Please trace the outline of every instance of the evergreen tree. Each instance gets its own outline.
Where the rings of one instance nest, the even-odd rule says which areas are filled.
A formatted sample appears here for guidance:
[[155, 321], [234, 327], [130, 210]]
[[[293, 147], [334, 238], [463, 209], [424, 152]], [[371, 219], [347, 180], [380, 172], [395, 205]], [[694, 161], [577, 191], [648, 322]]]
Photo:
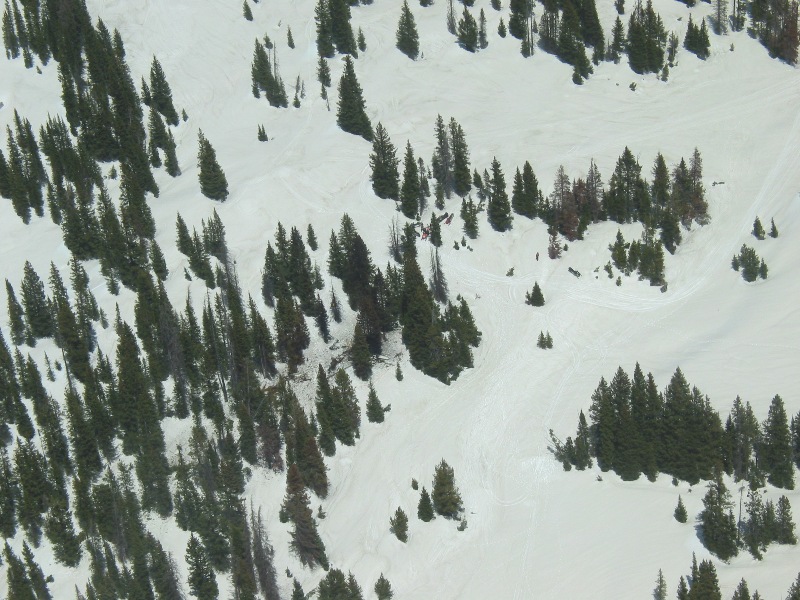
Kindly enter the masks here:
[[324, 567], [328, 566], [324, 545], [319, 535], [309, 506], [309, 502], [298, 467], [293, 462], [287, 473], [287, 490], [282, 509], [294, 525], [291, 544], [293, 550], [304, 565], [313, 567], [319, 564]]
[[505, 179], [500, 165], [495, 156], [491, 164], [492, 174], [490, 184], [491, 191], [487, 205], [487, 217], [490, 224], [495, 231], [505, 231], [511, 229], [512, 223], [511, 207], [506, 190]]
[[410, 142], [407, 142], [406, 151], [404, 159], [404, 169], [402, 185], [400, 189], [400, 208], [404, 216], [410, 219], [414, 219], [416, 215], [421, 209], [422, 199], [419, 182], [421, 175], [418, 171], [416, 162]]
[[774, 218], [771, 221], [771, 226], [769, 234], [769, 236], [773, 238], [777, 238], [779, 234], [774, 222]]
[[459, 45], [466, 50], [473, 53], [477, 51], [479, 42], [479, 37], [478, 24], [465, 5], [461, 18], [458, 22], [457, 31], [457, 37]]
[[734, 593], [731, 600], [752, 600], [749, 590], [748, 586], [744, 578], [742, 578]]
[[352, 343], [350, 349], [350, 355], [354, 373], [359, 379], [366, 380], [372, 375], [372, 359], [370, 351], [362, 325], [358, 320], [355, 326]]
[[574, 67], [573, 81], [578, 84], [591, 74], [592, 68], [586, 55], [584, 42], [581, 38], [581, 27], [580, 18], [576, 9], [571, 2], [565, 2], [557, 42], [557, 53], [560, 59]]
[[6, 540], [4, 548], [4, 557], [7, 564], [6, 571], [6, 575], [8, 583], [8, 600], [39, 600], [32, 583], [26, 571], [25, 566], [22, 561], [14, 553]]
[[791, 512], [791, 506], [787, 497], [783, 494], [778, 501], [776, 512], [776, 516], [775, 537], [774, 541], [780, 544], [788, 544], [793, 545], [797, 544], [797, 538], [795, 532], [795, 527]]
[[317, 34], [316, 44], [318, 53], [321, 59], [335, 56], [335, 49], [332, 36], [331, 12], [328, 0], [318, 0], [315, 10], [315, 18]]
[[401, 542], [407, 542], [408, 536], [408, 519], [406, 514], [399, 506], [391, 519], [390, 517], [390, 530], [397, 538]]
[[25, 323], [25, 314], [23, 309], [17, 299], [13, 287], [7, 279], [5, 280], [8, 306], [8, 314], [11, 338], [12, 343], [18, 346], [24, 344], [30, 338]]
[[366, 411], [368, 422], [380, 423], [384, 421], [384, 415], [385, 409], [381, 404], [373, 385], [370, 380], [368, 398], [366, 405]]
[[531, 292], [526, 294], [526, 304], [537, 307], [541, 307], [545, 304], [545, 300], [542, 292], [538, 282], [535, 282], [534, 286]]
[[455, 485], [454, 470], [443, 458], [442, 461], [436, 466], [435, 471], [431, 497], [436, 513], [449, 518], [456, 518], [463, 509], [461, 497], [459, 492]]
[[707, 560], [702, 560], [698, 568], [697, 577], [693, 578], [689, 595], [690, 599], [722, 600], [716, 569], [711, 561]]
[[376, 595], [379, 600], [391, 600], [394, 595], [389, 581], [384, 577], [382, 572], [375, 584], [374, 589]]
[[722, 560], [727, 561], [738, 554], [738, 549], [736, 544], [737, 536], [737, 529], [735, 520], [732, 513], [733, 504], [726, 486], [722, 480], [721, 474], [717, 472], [707, 487], [707, 492], [703, 500], [704, 508], [700, 515], [700, 520], [704, 546]]
[[[365, 104], [360, 86], [356, 78], [353, 62], [350, 56], [346, 56], [344, 70], [338, 86], [339, 98], [337, 109], [337, 124], [345, 131], [362, 137], [369, 141], [373, 140], [373, 134], [370, 122], [365, 110]], [[332, 2], [344, 4], [344, 0], [332, 0]]]
[[372, 169], [371, 177], [373, 190], [378, 197], [396, 200], [400, 198], [398, 165], [399, 161], [396, 156], [396, 148], [392, 143], [386, 130], [381, 123], [377, 123], [373, 139], [373, 150], [370, 156], [370, 165]]
[[448, 298], [448, 286], [443, 272], [439, 255], [438, 248], [431, 251], [431, 277], [429, 281], [429, 285], [432, 296], [438, 302], [443, 304], [447, 302]]
[[154, 57], [151, 67], [150, 74], [150, 79], [151, 107], [163, 115], [167, 123], [173, 126], [177, 126], [179, 122], [178, 114], [174, 107], [171, 90], [159, 61]]
[[35, 338], [52, 337], [55, 332], [55, 325], [49, 302], [45, 295], [43, 284], [30, 262], [26, 261], [24, 268], [24, 274], [21, 289], [21, 299], [30, 333]]
[[351, 55], [357, 58], [357, 45], [350, 21], [351, 18], [349, 6], [353, 3], [348, 0], [329, 0], [329, 6], [331, 18], [331, 24], [332, 40], [338, 52]]
[[758, 240], [764, 240], [766, 235], [765, 231], [761, 222], [757, 216], [754, 222], [752, 233]]
[[323, 56], [320, 56], [318, 61], [317, 74], [318, 79], [323, 87], [323, 89], [331, 86], [331, 75], [330, 68], [327, 62]]
[[417, 515], [419, 519], [425, 522], [431, 521], [435, 516], [433, 505], [429, 494], [424, 485], [421, 492], [420, 500], [418, 504]]
[[498, 31], [498, 35], [502, 38], [505, 38], [507, 34], [507, 29], [504, 21], [502, 17], [501, 16], [499, 23], [497, 33]]
[[189, 573], [188, 583], [189, 583], [190, 594], [201, 600], [217, 600], [219, 591], [217, 586], [215, 574], [208, 559], [206, 552], [199, 540], [192, 533], [187, 546], [186, 557], [186, 561]]
[[471, 178], [469, 166], [469, 153], [463, 129], [452, 116], [449, 123], [450, 147], [452, 151], [452, 163], [453, 191], [462, 198], [471, 190]]
[[226, 176], [217, 162], [215, 150], [200, 130], [199, 137], [198, 164], [200, 185], [202, 194], [211, 199], [221, 201], [226, 201], [228, 194], [228, 186]]
[[483, 9], [481, 9], [479, 15], [478, 45], [480, 49], [484, 49], [488, 47], [487, 26], [485, 14]]
[[358, 32], [357, 43], [358, 48], [361, 52], [365, 52], [367, 48], [366, 41], [363, 31], [359, 26]]
[[656, 582], [656, 585], [653, 591], [653, 600], [667, 600], [667, 585], [663, 573], [660, 568], [659, 571]]
[[664, 64], [664, 49], [668, 38], [661, 17], [655, 11], [650, 0], [644, 5], [638, 0], [634, 8], [629, 21], [626, 44], [630, 66], [636, 73], [659, 72]]
[[253, 16], [252, 11], [247, 0], [244, 0], [243, 7], [243, 14], [244, 18], [248, 21], [252, 21], [253, 20]]
[[788, 593], [786, 600], [800, 600], [800, 573], [798, 573], [797, 579], [793, 583], [787, 593]]
[[715, 0], [713, 7], [712, 24], [713, 30], [716, 35], [723, 35], [727, 33], [728, 27], [727, 0]]
[[437, 115], [435, 126], [436, 147], [431, 162], [432, 173], [434, 178], [443, 192], [445, 197], [449, 198], [452, 193], [454, 185], [453, 176], [453, 156], [447, 127], [441, 115]]
[[760, 467], [766, 472], [769, 483], [778, 487], [789, 489], [794, 489], [794, 467], [792, 461], [792, 443], [788, 420], [781, 397], [776, 394], [771, 403], [767, 418], [763, 426], [763, 443], [760, 448], [759, 457]]
[[19, 57], [20, 49], [19, 39], [16, 33], [12, 13], [7, 0], [6, 0], [4, 13], [2, 19], [2, 29], [4, 45], [7, 59], [14, 59]]
[[419, 38], [414, 17], [408, 5], [407, 0], [404, 0], [398, 25], [396, 35], [396, 45], [399, 50], [415, 61], [419, 54]]
[[48, 585], [48, 580], [46, 579], [42, 570], [38, 563], [36, 563], [33, 553], [27, 543], [23, 541], [23, 551], [22, 553], [25, 564], [27, 575], [37, 600], [51, 600], [52, 598]]
[[251, 505], [250, 529], [252, 534], [253, 558], [254, 568], [258, 581], [259, 587], [265, 600], [279, 600], [279, 595], [276, 572], [274, 564], [274, 549], [270, 543], [262, 520], [260, 507], [257, 514], [253, 514]]
[[678, 503], [674, 512], [674, 518], [680, 523], [686, 523], [688, 515], [684, 504], [680, 495], [679, 496]]

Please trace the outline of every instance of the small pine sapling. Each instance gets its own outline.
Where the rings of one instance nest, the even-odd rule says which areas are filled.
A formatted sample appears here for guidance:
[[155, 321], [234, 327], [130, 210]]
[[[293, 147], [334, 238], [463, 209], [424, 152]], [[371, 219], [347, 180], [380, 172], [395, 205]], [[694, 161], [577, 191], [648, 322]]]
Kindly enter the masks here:
[[287, 42], [290, 49], [294, 49], [295, 48], [295, 44], [293, 39], [292, 32], [290, 27], [287, 27]]
[[358, 35], [357, 40], [358, 47], [361, 52], [366, 52], [367, 46], [364, 34], [361, 28], [359, 27]]
[[506, 26], [502, 17], [501, 18], [498, 27], [498, 34], [501, 38], [505, 38], [507, 34], [507, 31]]
[[243, 4], [243, 14], [245, 19], [249, 21], [253, 21], [253, 15], [251, 9], [247, 0], [245, 0]]

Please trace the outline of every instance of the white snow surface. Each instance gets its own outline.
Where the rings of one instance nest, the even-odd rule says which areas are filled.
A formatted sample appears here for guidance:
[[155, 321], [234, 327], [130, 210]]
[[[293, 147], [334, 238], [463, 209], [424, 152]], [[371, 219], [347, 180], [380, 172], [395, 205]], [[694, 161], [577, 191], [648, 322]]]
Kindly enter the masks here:
[[[711, 56], [703, 62], [681, 48], [667, 82], [633, 73], [626, 63], [602, 63], [582, 87], [571, 83], [571, 68], [542, 51], [523, 59], [516, 39], [496, 35], [500, 15], [487, 0], [475, 2], [487, 14], [490, 45], [474, 56], [459, 48], [445, 29], [445, 0], [425, 9], [412, 2], [424, 56], [413, 62], [394, 48], [400, 2], [379, 1], [352, 9], [352, 27], [363, 29], [368, 47], [354, 63], [372, 124], [383, 123], [402, 157], [407, 139], [428, 164], [433, 150], [435, 116], [455, 117], [465, 130], [473, 168], [486, 169], [494, 156], [502, 163], [510, 193], [514, 170], [529, 159], [546, 194], [560, 164], [571, 178], [584, 177], [594, 158], [606, 184], [624, 147], [632, 149], [648, 179], [657, 151], [663, 153], [670, 168], [697, 147], [702, 154], [711, 223], [686, 232], [676, 254], [666, 256], [668, 292], [626, 276], [619, 288], [603, 271], [618, 224], [596, 224], [557, 261], [547, 259], [545, 225], [517, 217], [510, 233], [494, 233], [481, 214], [480, 237], [456, 252], [452, 243], [462, 237], [460, 219], [443, 228], [442, 262], [451, 292], [467, 298], [484, 338], [470, 368], [448, 387], [412, 369], [395, 333], [373, 375], [381, 402], [392, 406], [383, 425], [364, 422], [359, 442], [328, 459], [330, 494], [321, 504], [328, 516], [318, 523], [332, 566], [354, 573], [368, 597], [382, 572], [400, 599], [458, 599], [647, 598], [661, 568], [673, 598], [679, 576], [688, 574], [692, 556], [709, 558], [693, 527], [706, 488], [669, 480], [623, 482], [612, 473], [564, 471], [548, 450], [550, 428], [563, 439], [573, 432], [601, 376], [609, 379], [619, 365], [631, 374], [636, 361], [664, 387], [678, 366], [726, 418], [735, 395], [751, 403], [762, 421], [773, 396], [780, 393], [791, 415], [800, 410], [800, 322], [797, 260], [800, 244], [800, 72], [767, 56], [766, 50], [744, 32], [712, 37]], [[274, 0], [251, 3], [255, 21], [245, 21], [240, 0], [88, 0], [90, 13], [121, 32], [134, 81], [147, 76], [154, 54], [164, 67], [178, 112], [184, 107], [190, 118], [174, 129], [182, 175], [174, 180], [158, 169], [159, 198], [148, 198], [170, 272], [167, 287], [174, 306], [182, 310], [189, 289], [197, 303], [205, 296], [202, 282], [184, 280], [187, 259], [175, 249], [175, 217], [179, 211], [191, 229], [218, 210], [243, 287], [271, 318], [259, 295], [264, 250], [281, 221], [286, 228], [314, 226], [321, 247], [311, 257], [325, 272], [327, 298], [332, 281], [326, 270], [328, 236], [346, 211], [353, 219], [379, 267], [388, 263], [388, 225], [398, 215], [393, 202], [375, 197], [369, 178], [370, 144], [337, 128], [335, 117], [341, 58], [332, 59], [331, 111], [319, 95], [312, 0]], [[47, 215], [24, 227], [8, 202], [0, 203], [0, 261], [2, 273], [18, 289], [26, 259], [46, 281], [52, 260], [66, 278], [69, 253]], [[12, 125], [15, 108], [38, 129], [49, 114], [63, 114], [56, 64], [28, 71], [20, 60], [0, 60], [0, 126]], [[772, 545], [759, 563], [744, 551], [727, 565], [714, 558], [724, 597], [729, 598], [742, 576], [766, 598], [782, 598], [800, 569], [800, 548]], [[246, 493], [265, 513], [283, 595], [291, 594], [287, 566], [309, 592], [325, 571], [304, 569], [288, 550], [289, 527], [276, 519], [286, 476], [255, 469]], [[250, 72], [254, 39], [267, 33], [277, 45], [280, 68], [291, 101], [296, 76], [305, 83], [301, 108], [276, 109], [251, 95]], [[461, 533], [451, 520], [418, 521], [412, 477], [430, 489], [434, 467], [444, 457], [454, 468], [469, 527]], [[223, 205], [200, 195], [196, 164], [198, 128], [212, 141], [231, 188]], [[88, 575], [88, 558], [74, 571], [53, 562], [46, 539], [36, 553], [57, 599], [72, 598]], [[769, 265], [769, 279], [748, 285], [729, 265], [742, 243], [751, 244]], [[123, 317], [133, 324], [133, 294], [109, 295], [96, 260], [85, 264], [100, 304], [112, 319], [117, 302]], [[712, 10], [706, 3], [690, 9], [674, 0], [654, 0], [666, 26], [683, 37], [690, 12], [696, 22]], [[331, 355], [309, 322], [313, 340], [296, 390], [311, 407], [316, 366]], [[151, 519], [147, 524], [175, 556], [185, 580], [184, 550], [188, 536], [170, 520]], [[188, 437], [189, 421], [167, 420], [164, 427], [171, 458]], [[389, 519], [399, 505], [410, 517], [409, 541], [403, 545], [389, 531]], [[755, 216], [776, 223], [781, 236], [758, 242], [749, 233]], [[338, 353], [349, 342], [354, 318], [348, 308], [343, 324], [331, 324]], [[548, 303], [538, 310], [524, 304], [524, 295], [538, 280]], [[35, 349], [21, 348], [43, 364], [44, 352], [56, 357], [54, 344], [42, 340]], [[671, 517], [680, 492], [691, 517], [683, 526]], [[616, 14], [607, 0], [598, 6], [607, 37]], [[556, 347], [548, 352], [535, 347], [539, 331], [550, 331]], [[114, 334], [99, 329], [100, 346], [114, 356]], [[786, 493], [800, 514], [800, 492], [769, 489], [769, 498]], [[65, 385], [63, 371], [48, 389], [59, 398]], [[627, 240], [638, 238], [640, 225], [621, 226]], [[429, 248], [419, 240], [421, 268], [426, 272]], [[397, 383], [393, 370], [398, 353], [405, 378]], [[257, 142], [257, 125], [264, 124], [270, 142]], [[220, 575], [221, 599], [230, 596], [230, 585]], [[292, 29], [296, 49], [286, 46], [287, 27]], [[363, 404], [367, 385], [354, 379]], [[568, 265], [584, 274], [578, 280], [567, 271]], [[459, 210], [455, 196], [445, 210]], [[116, 198], [118, 182], [106, 181]]]

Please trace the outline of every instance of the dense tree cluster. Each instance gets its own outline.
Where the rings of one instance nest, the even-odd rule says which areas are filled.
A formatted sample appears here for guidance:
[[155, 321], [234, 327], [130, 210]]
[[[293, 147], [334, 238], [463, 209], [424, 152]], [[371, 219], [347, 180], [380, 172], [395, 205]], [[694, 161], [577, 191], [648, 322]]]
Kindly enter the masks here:
[[[797, 544], [788, 498], [782, 496], [775, 507], [771, 500], [763, 504], [759, 488], [767, 482], [776, 487], [794, 490], [795, 467], [800, 467], [800, 412], [789, 421], [780, 395], [773, 397], [766, 421], [761, 425], [755, 418], [750, 405], [737, 398], [725, 424], [697, 388], [691, 388], [680, 370], [676, 371], [666, 389], [659, 393], [651, 374], [645, 376], [637, 363], [632, 379], [620, 367], [609, 384], [603, 378], [592, 396], [589, 424], [581, 410], [576, 436], [562, 443], [551, 433], [554, 453], [568, 471], [574, 466], [580, 470], [590, 467], [594, 458], [602, 471], [612, 470], [624, 480], [635, 480], [643, 473], [652, 481], [660, 471], [693, 484], [705, 479], [709, 481], [699, 517], [701, 538], [707, 549], [726, 561], [745, 546], [757, 559], [770, 543]], [[750, 486], [746, 518], [738, 524], [733, 513], [733, 502], [722, 478], [723, 473], [733, 477], [734, 481], [747, 480]], [[686, 522], [686, 510], [680, 499], [674, 515], [679, 522]]]
[[357, 57], [358, 53], [356, 38], [352, 29], [350, 7], [352, 3], [345, 0], [319, 0], [315, 8], [315, 16], [317, 36], [317, 50], [320, 57], [332, 58], [336, 52]]
[[732, 269], [736, 271], [740, 271], [743, 279], [747, 282], [751, 283], [759, 279], [766, 279], [768, 276], [768, 268], [764, 260], [758, 256], [754, 248], [743, 244], [738, 254], [734, 255], [731, 262]]
[[704, 18], [699, 28], [693, 21], [690, 13], [687, 27], [687, 31], [684, 40], [684, 46], [688, 51], [693, 53], [702, 59], [706, 59], [709, 55], [710, 43], [707, 29]]
[[274, 44], [267, 45], [256, 38], [253, 61], [251, 67], [252, 93], [258, 99], [262, 92], [271, 106], [284, 108], [288, 106], [288, 100], [284, 83], [278, 70], [277, 50]]
[[[752, 33], [767, 49], [770, 55], [793, 65], [798, 62], [798, 48], [800, 44], [800, 37], [799, 33], [800, 23], [798, 15], [800, 4], [795, 0], [754, 0], [744, 5], [749, 7], [749, 13]], [[744, 19], [744, 8], [739, 8], [740, 16], [735, 22], [742, 24]]]
[[356, 327], [364, 334], [366, 345], [374, 357], [380, 353], [383, 334], [399, 326], [402, 340], [408, 350], [411, 364], [425, 373], [444, 381], [455, 379], [463, 368], [472, 366], [471, 348], [477, 346], [480, 340], [480, 333], [476, 327], [469, 307], [463, 298], [458, 298], [455, 304], [447, 300], [443, 312], [433, 293], [443, 291], [442, 280], [431, 288], [426, 283], [417, 261], [414, 243], [418, 235], [412, 230], [402, 253], [398, 242], [398, 254], [403, 266], [397, 267], [388, 264], [384, 273], [373, 265], [370, 253], [349, 216], [344, 215], [338, 232], [331, 232], [328, 265], [330, 274], [341, 279], [350, 307], [358, 313]]
[[[682, 600], [722, 600], [722, 594], [716, 569], [712, 561], [703, 559], [698, 565], [696, 557], [693, 552], [690, 574], [680, 576], [677, 587], [677, 599]], [[761, 600], [762, 598], [758, 591], [750, 592], [748, 584], [743, 577], [734, 592], [730, 600]], [[662, 570], [659, 570], [653, 595], [654, 600], [664, 600], [668, 599], [667, 585]], [[786, 600], [794, 600], [800, 597], [800, 573], [797, 578], [791, 585], [787, 592]]]
[[575, 438], [562, 443], [554, 438], [556, 454], [566, 467], [586, 468], [594, 456], [602, 471], [612, 470], [625, 480], [636, 480], [643, 472], [651, 481], [660, 472], [693, 483], [714, 478], [717, 464], [736, 480], [746, 479], [756, 486], [763, 485], [764, 478], [776, 487], [794, 489], [794, 468], [800, 464], [796, 449], [800, 447], [800, 413], [789, 420], [781, 396], [773, 397], [767, 419], [761, 424], [754, 418], [750, 405], [737, 398], [725, 423], [711, 406], [708, 398], [687, 382], [681, 370], [677, 369], [663, 392], [658, 389], [651, 374], [645, 376], [637, 363], [632, 378], [620, 367], [609, 384], [603, 378], [592, 396], [588, 427], [582, 412]]

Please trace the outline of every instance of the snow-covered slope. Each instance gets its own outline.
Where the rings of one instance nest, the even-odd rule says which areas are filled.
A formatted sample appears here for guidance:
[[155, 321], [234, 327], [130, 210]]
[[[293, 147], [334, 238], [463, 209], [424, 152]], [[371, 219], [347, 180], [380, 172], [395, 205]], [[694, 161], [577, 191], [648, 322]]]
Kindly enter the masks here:
[[[692, 526], [676, 524], [671, 514], [680, 492], [691, 515], [699, 513], [704, 487], [672, 486], [668, 477], [625, 484], [609, 472], [564, 472], [547, 450], [549, 429], [569, 436], [601, 376], [610, 377], [620, 364], [630, 373], [637, 361], [663, 386], [678, 365], [725, 416], [736, 394], [751, 402], [760, 420], [777, 392], [793, 415], [800, 409], [800, 322], [797, 259], [800, 243], [800, 71], [774, 60], [745, 32], [713, 38], [710, 59], [703, 61], [681, 49], [667, 82], [633, 73], [625, 64], [602, 63], [582, 87], [571, 83], [571, 68], [540, 51], [527, 60], [520, 55], [518, 41], [495, 34], [500, 15], [480, 0], [488, 19], [490, 47], [473, 56], [460, 49], [445, 29], [446, 1], [424, 9], [413, 3], [423, 56], [413, 63], [393, 47], [400, 3], [382, 0], [353, 9], [353, 26], [363, 28], [368, 48], [354, 63], [373, 125], [381, 121], [399, 149], [409, 140], [418, 156], [431, 159], [435, 116], [455, 117], [465, 130], [473, 167], [482, 172], [496, 155], [510, 184], [515, 169], [529, 159], [546, 193], [560, 164], [571, 178], [584, 177], [593, 158], [606, 182], [626, 145], [648, 173], [659, 150], [670, 166], [700, 148], [712, 222], [689, 231], [675, 256], [667, 255], [667, 293], [627, 277], [619, 288], [602, 271], [618, 225], [596, 224], [557, 261], [547, 259], [545, 225], [517, 218], [511, 233], [493, 233], [483, 219], [473, 252], [452, 247], [462, 236], [458, 219], [443, 231], [442, 261], [451, 291], [467, 297], [483, 336], [473, 367], [448, 387], [415, 371], [403, 356], [404, 381], [394, 379], [394, 356], [402, 347], [390, 342], [390, 362], [376, 366], [374, 383], [382, 402], [393, 406], [383, 425], [365, 423], [359, 443], [327, 459], [331, 488], [319, 526], [333, 566], [352, 571], [368, 592], [381, 572], [390, 580], [398, 598], [643, 598], [650, 593], [660, 567], [673, 594], [679, 576], [687, 572], [693, 555], [708, 557]], [[370, 144], [337, 128], [334, 88], [329, 109], [319, 96], [312, 0], [273, 0], [252, 4], [254, 22], [244, 20], [240, 1], [89, 0], [89, 11], [120, 31], [135, 82], [147, 75], [154, 54], [164, 67], [178, 110], [185, 109], [190, 119], [174, 130], [183, 175], [174, 180], [159, 170], [160, 198], [149, 198], [170, 273], [167, 287], [174, 306], [182, 306], [189, 288], [202, 299], [203, 287], [182, 277], [187, 261], [175, 248], [175, 217], [179, 211], [191, 229], [216, 210], [224, 222], [243, 290], [258, 299], [264, 251], [280, 220], [286, 227], [313, 224], [321, 244], [311, 257], [325, 269], [329, 232], [347, 211], [380, 266], [388, 262], [388, 225], [397, 214], [393, 203], [374, 197], [369, 179]], [[26, 259], [45, 277], [51, 260], [63, 268], [69, 257], [57, 227], [45, 217], [24, 227], [8, 202], [0, 204], [0, 275], [18, 286]], [[62, 112], [56, 67], [51, 63], [38, 74], [18, 61], [0, 61], [0, 126], [13, 125], [14, 108], [38, 127], [51, 114]], [[760, 563], [745, 554], [717, 567], [725, 598], [743, 576], [765, 598], [781, 598], [798, 573], [800, 549], [772, 546]], [[304, 570], [288, 552], [288, 528], [276, 519], [286, 477], [256, 471], [247, 488], [255, 503], [263, 505], [284, 593], [292, 581], [281, 574], [287, 565], [308, 591], [324, 572]], [[429, 487], [435, 465], [443, 457], [454, 467], [469, 526], [462, 532], [443, 518], [426, 525], [417, 520], [412, 478]], [[250, 72], [254, 39], [267, 33], [277, 45], [280, 69], [290, 95], [298, 74], [307, 90], [300, 108], [276, 109], [251, 95]], [[769, 279], [748, 285], [730, 267], [731, 256], [746, 241], [755, 216], [775, 220], [781, 236], [756, 245], [769, 266]], [[196, 167], [198, 128], [211, 140], [231, 187], [227, 203], [217, 204], [200, 195]], [[110, 296], [95, 261], [86, 265], [99, 301], [110, 316], [117, 302], [124, 318], [133, 322], [133, 295]], [[683, 36], [689, 11], [696, 21], [711, 8], [656, 0], [666, 26]], [[47, 560], [46, 545], [38, 555], [45, 572], [55, 575], [54, 597], [71, 598], [82, 578]], [[149, 523], [179, 560], [188, 537], [171, 523]], [[389, 533], [389, 519], [399, 505], [411, 516], [409, 542], [403, 545]], [[523, 303], [535, 280], [542, 286], [548, 303], [538, 310]], [[187, 422], [165, 427], [170, 448], [187, 438]], [[314, 368], [329, 352], [314, 334], [307, 367]], [[349, 342], [352, 314], [332, 329], [340, 347]], [[550, 331], [556, 347], [546, 352], [535, 347], [539, 331]], [[607, 36], [615, 13], [610, 1], [599, 7]], [[31, 353], [36, 359], [55, 349], [43, 341]], [[107, 353], [114, 350], [110, 330], [99, 338]], [[271, 141], [258, 143], [255, 129], [262, 123]], [[639, 225], [622, 226], [627, 240], [639, 235]], [[800, 512], [800, 492], [790, 492], [795, 513]], [[296, 49], [286, 46], [287, 27], [292, 28]], [[331, 60], [335, 83], [343, 65]], [[50, 392], [61, 395], [64, 381], [57, 380]], [[568, 265], [584, 273], [579, 280], [568, 273]], [[445, 209], [458, 210], [455, 197]], [[423, 269], [429, 248], [422, 245]]]

